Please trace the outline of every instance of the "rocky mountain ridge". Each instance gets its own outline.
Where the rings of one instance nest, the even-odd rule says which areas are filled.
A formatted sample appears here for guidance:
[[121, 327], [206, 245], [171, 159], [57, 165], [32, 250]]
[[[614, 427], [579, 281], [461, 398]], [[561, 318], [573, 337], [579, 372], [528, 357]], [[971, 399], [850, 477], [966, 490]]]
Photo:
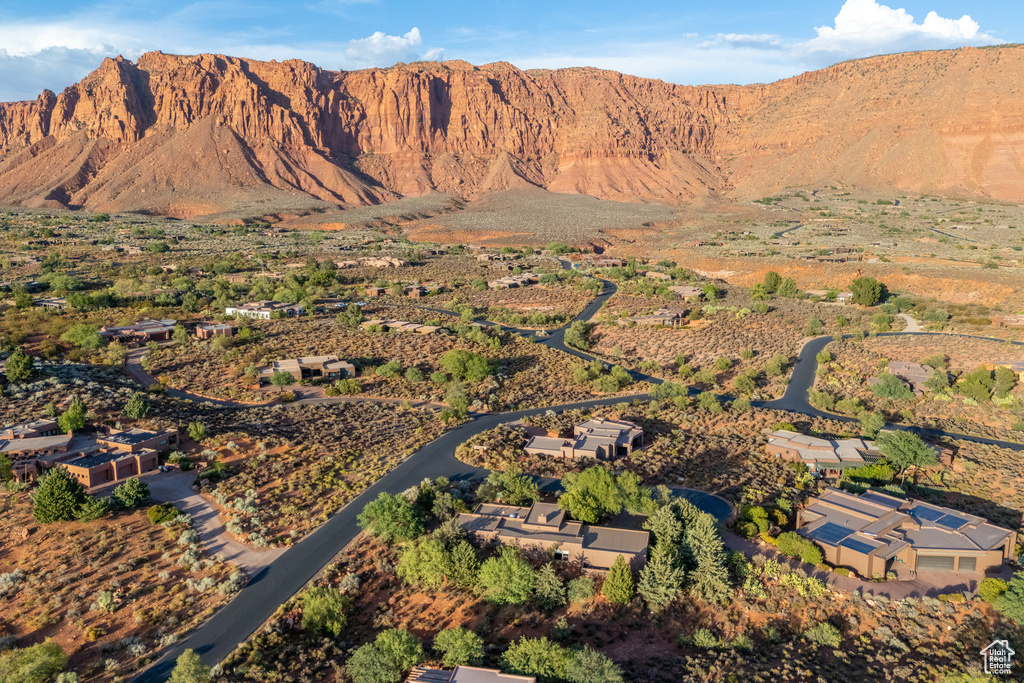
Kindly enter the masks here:
[[680, 203], [723, 197], [755, 197], [788, 185], [840, 182], [867, 187], [978, 196], [1011, 201], [1024, 199], [1024, 47], [901, 54], [850, 62], [764, 86], [682, 86], [590, 68], [522, 71], [504, 62], [477, 67], [463, 62], [424, 63], [350, 72], [331, 72], [302, 61], [266, 62], [213, 55], [179, 56], [148, 52], [136, 61], [107, 59], [94, 73], [57, 95], [46, 90], [35, 101], [0, 104], [0, 203], [40, 207], [71, 206], [100, 211], [141, 210], [180, 216], [214, 213], [233, 207], [259, 208], [315, 200], [352, 207], [438, 191], [469, 199], [485, 192], [528, 187], [620, 200]]

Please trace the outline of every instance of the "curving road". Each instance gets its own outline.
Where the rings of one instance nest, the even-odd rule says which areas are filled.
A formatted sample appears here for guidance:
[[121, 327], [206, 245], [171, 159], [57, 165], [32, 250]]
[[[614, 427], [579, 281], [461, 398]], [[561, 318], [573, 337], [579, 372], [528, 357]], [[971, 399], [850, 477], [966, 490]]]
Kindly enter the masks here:
[[[271, 617], [278, 607], [299, 591], [356, 538], [360, 531], [356, 517], [365, 504], [383, 492], [399, 493], [429, 478], [444, 476], [453, 481], [480, 481], [490, 471], [465, 464], [454, 457], [456, 447], [474, 435], [502, 424], [550, 411], [562, 411], [613, 404], [633, 398], [648, 400], [647, 394], [628, 397], [617, 396], [558, 406], [479, 416], [449, 431], [423, 447], [359, 495], [315, 531], [287, 550], [274, 562], [260, 571], [236, 597], [186, 638], [170, 648], [151, 666], [134, 677], [134, 683], [154, 683], [166, 680], [178, 655], [186, 649], [194, 649], [208, 666], [221, 661]], [[832, 341], [832, 337], [818, 337], [808, 341], [799, 352], [791, 380], [783, 397], [754, 405], [844, 421], [855, 419], [821, 411], [808, 404], [808, 390], [813, 386], [817, 364], [816, 355]], [[673, 489], [702, 509], [725, 521], [733, 512], [729, 503], [707, 492], [684, 489]], [[931, 436], [945, 436], [1024, 451], [1024, 445], [985, 438], [917, 428], [897, 426]], [[586, 360], [594, 357], [564, 345], [565, 326], [538, 342]], [[616, 290], [614, 283], [604, 282], [604, 291], [574, 320], [590, 320]], [[536, 477], [546, 491], [556, 490], [559, 480]], [[633, 377], [655, 384], [663, 383], [661, 379], [634, 371]], [[938, 333], [911, 332], [907, 333], [887, 333], [879, 336], [925, 335]]]

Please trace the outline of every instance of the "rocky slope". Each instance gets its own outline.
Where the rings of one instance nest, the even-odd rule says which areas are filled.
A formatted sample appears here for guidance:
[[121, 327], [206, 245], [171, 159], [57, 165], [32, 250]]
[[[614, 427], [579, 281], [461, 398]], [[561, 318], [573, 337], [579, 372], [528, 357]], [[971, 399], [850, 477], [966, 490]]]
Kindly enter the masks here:
[[148, 53], [135, 62], [107, 59], [92, 75], [58, 95], [45, 91], [36, 101], [0, 104], [0, 204], [83, 207], [94, 210], [146, 210], [184, 217], [242, 207], [253, 211], [320, 201], [352, 207], [438, 191], [470, 198], [489, 191], [538, 187], [602, 198], [680, 203], [718, 196], [761, 196], [786, 185], [841, 182], [864, 186], [1020, 200], [1024, 194], [1023, 47], [895, 55], [851, 62], [770, 85], [685, 87], [590, 68], [525, 72], [501, 63], [477, 67], [461, 62], [424, 63], [352, 72], [328, 72], [302, 61], [264, 62], [212, 55], [182, 56]]

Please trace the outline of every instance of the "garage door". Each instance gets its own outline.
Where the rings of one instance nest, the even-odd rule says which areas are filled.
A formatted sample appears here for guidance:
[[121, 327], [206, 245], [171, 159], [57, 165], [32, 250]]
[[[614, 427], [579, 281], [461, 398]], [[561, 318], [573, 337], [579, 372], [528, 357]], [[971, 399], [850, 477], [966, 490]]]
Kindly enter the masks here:
[[951, 556], [939, 556], [919, 555], [917, 559], [917, 571], [953, 571], [954, 567], [955, 557]]

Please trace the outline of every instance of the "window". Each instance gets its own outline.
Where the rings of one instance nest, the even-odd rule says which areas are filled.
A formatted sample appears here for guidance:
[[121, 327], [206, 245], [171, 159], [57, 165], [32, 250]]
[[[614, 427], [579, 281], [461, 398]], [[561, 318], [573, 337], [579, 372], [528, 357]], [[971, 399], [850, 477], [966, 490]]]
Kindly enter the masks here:
[[977, 565], [977, 557], [962, 557], [959, 558], [958, 572], [972, 572], [976, 571]]
[[570, 557], [570, 553], [567, 551], [559, 549], [556, 549], [554, 553], [554, 559], [560, 561], [568, 561]]

